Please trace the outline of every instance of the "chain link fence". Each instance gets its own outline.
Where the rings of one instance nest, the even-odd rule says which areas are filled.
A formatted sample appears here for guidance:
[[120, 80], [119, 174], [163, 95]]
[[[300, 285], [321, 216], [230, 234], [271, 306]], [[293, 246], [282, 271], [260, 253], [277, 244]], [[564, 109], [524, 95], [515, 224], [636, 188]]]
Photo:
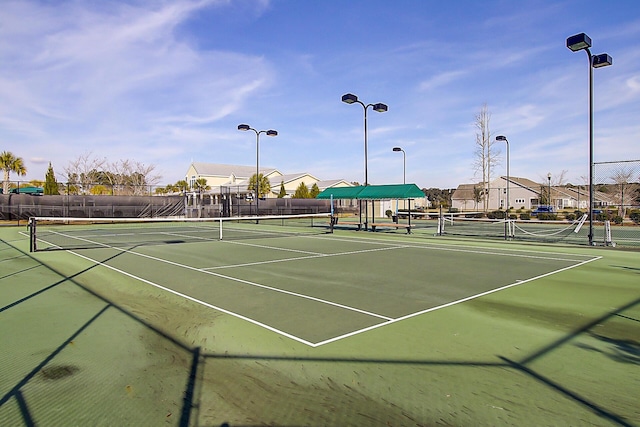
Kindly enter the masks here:
[[[610, 223], [611, 240], [618, 245], [627, 246], [640, 246], [640, 160], [629, 160], [627, 161], [602, 162], [594, 163], [594, 189], [599, 195], [600, 202], [594, 205], [594, 219], [596, 224], [601, 225], [606, 221]], [[594, 238], [597, 242], [603, 239], [608, 240], [608, 236], [595, 234]], [[598, 227], [602, 231], [605, 227]]]

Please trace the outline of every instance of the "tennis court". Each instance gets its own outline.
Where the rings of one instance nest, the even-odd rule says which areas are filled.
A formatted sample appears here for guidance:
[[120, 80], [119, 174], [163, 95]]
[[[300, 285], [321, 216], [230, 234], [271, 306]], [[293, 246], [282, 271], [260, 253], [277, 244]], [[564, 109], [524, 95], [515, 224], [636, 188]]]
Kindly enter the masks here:
[[[578, 414], [587, 425], [637, 425], [639, 412], [630, 402], [640, 380], [637, 337], [640, 319], [637, 252], [619, 253], [572, 247], [427, 239], [424, 235], [343, 231], [328, 234], [326, 224], [320, 221], [304, 230], [263, 220], [258, 224], [245, 222], [222, 228], [202, 224], [138, 224], [134, 227], [83, 225], [39, 230], [38, 252], [27, 256], [37, 271], [39, 261], [92, 295], [88, 305], [67, 305], [71, 311], [95, 310], [101, 321], [105, 315], [94, 306], [96, 296], [155, 335], [187, 375], [178, 376], [174, 408], [161, 422], [168, 425], [323, 425], [360, 425], [371, 416], [371, 425], [454, 425], [527, 424], [527, 395], [541, 401], [543, 418], [571, 405], [558, 419], [568, 421]], [[583, 369], [608, 350], [601, 336], [609, 339], [627, 343], [626, 366], [634, 371], [614, 386], [616, 396], [601, 397], [593, 387], [572, 397], [571, 363], [577, 349], [593, 348], [580, 359]], [[53, 290], [35, 285], [5, 298], [0, 316], [11, 316]], [[31, 414], [39, 411], [33, 402], [8, 410], [9, 403], [29, 394], [29, 380], [7, 391], [0, 412]], [[619, 280], [598, 290], [589, 279], [595, 269], [614, 269]], [[529, 372], [548, 355], [564, 352], [557, 369], [542, 362], [540, 371], [555, 378], [542, 381]], [[29, 247], [29, 233], [22, 228], [5, 249]], [[480, 394], [496, 394], [494, 409], [474, 396], [474, 382], [479, 380]], [[601, 372], [608, 376], [626, 368], [615, 364]], [[461, 391], [468, 398], [453, 403], [450, 396]], [[356, 401], [358, 409], [343, 406]], [[12, 280], [23, 273], [4, 275]], [[61, 353], [71, 351], [61, 342]], [[317, 408], [332, 408], [329, 415]], [[615, 334], [602, 333], [612, 326]], [[80, 336], [68, 341], [81, 343]], [[529, 425], [540, 425], [540, 417]], [[131, 339], [125, 331], [121, 340]]]

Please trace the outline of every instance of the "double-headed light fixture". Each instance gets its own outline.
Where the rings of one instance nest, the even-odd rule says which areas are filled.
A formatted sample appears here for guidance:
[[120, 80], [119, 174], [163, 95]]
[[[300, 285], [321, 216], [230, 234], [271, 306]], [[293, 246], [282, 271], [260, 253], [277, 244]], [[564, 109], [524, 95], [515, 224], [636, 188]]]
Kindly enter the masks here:
[[[368, 157], [367, 114], [367, 110], [370, 106], [375, 112], [384, 112], [388, 111], [388, 106], [382, 103], [370, 104], [365, 104], [359, 100], [357, 96], [348, 92], [347, 94], [343, 95], [341, 101], [350, 104], [358, 103], [363, 107], [364, 111], [364, 158], [365, 178], [364, 185], [368, 186]], [[365, 230], [368, 230], [368, 218], [367, 205], [365, 205]]]
[[612, 57], [605, 53], [597, 55], [592, 55], [590, 49], [592, 42], [589, 36], [584, 33], [581, 33], [567, 38], [566, 42], [567, 48], [575, 52], [583, 49], [587, 53], [589, 64], [589, 236], [589, 245], [593, 245], [593, 227], [594, 193], [593, 177], [594, 171], [593, 150], [594, 152], [593, 141], [593, 68], [599, 68], [612, 65]]
[[256, 216], [259, 216], [259, 186], [260, 182], [259, 177], [259, 136], [263, 133], [270, 137], [274, 137], [278, 135], [278, 132], [275, 130], [261, 130], [259, 131], [253, 128], [246, 124], [241, 124], [236, 128], [241, 131], [254, 131], [256, 135], [256, 173], [254, 185], [256, 206]]

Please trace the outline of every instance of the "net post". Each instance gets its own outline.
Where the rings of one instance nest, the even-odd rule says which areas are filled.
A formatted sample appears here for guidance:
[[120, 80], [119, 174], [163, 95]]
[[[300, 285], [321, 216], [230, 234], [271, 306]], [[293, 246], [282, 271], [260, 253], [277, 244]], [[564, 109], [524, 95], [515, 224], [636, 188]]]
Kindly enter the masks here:
[[223, 240], [223, 221], [221, 217], [219, 220], [219, 240]]
[[28, 223], [27, 225], [29, 229], [29, 240], [30, 238], [29, 251], [34, 253], [37, 249], [36, 244], [37, 239], [36, 234], [36, 222], [34, 217], [29, 217]]

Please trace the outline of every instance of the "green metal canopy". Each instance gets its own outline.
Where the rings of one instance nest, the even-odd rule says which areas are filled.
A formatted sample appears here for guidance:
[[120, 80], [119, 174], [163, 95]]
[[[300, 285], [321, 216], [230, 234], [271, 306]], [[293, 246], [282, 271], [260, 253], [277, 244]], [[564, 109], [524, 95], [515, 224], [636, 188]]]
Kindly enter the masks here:
[[421, 198], [425, 197], [424, 193], [420, 190], [416, 184], [394, 184], [392, 185], [377, 185], [329, 188], [320, 193], [316, 198], [319, 199], [347, 199], [370, 200], [403, 199], [408, 199]]
[[338, 199], [357, 199], [358, 194], [366, 187], [362, 186], [353, 186], [351, 187], [334, 187], [328, 188], [320, 193], [315, 197], [318, 199], [331, 199], [329, 198]]

